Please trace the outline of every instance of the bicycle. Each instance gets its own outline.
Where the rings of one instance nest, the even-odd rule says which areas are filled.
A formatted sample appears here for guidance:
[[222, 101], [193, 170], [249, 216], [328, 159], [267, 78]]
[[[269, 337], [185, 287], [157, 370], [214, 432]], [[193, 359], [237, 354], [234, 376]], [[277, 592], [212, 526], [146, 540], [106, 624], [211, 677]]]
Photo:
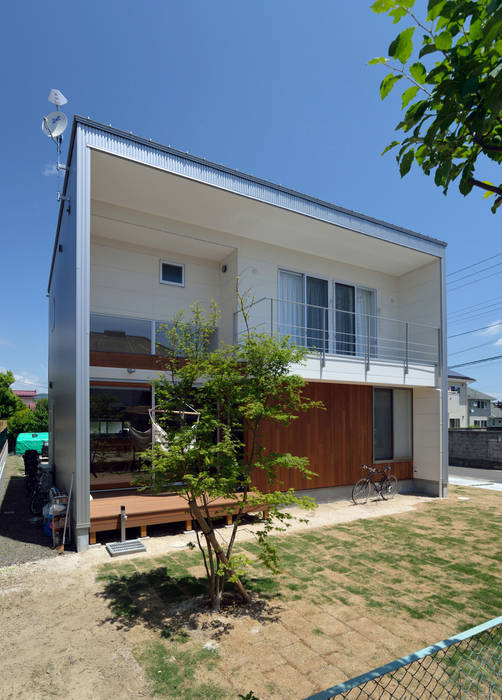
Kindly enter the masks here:
[[[397, 492], [398, 481], [394, 474], [387, 474], [391, 468], [390, 465], [385, 465], [381, 470], [362, 464], [362, 469], [368, 471], [368, 476], [362, 478], [357, 481], [352, 490], [352, 499], [355, 505], [367, 503], [370, 491], [372, 485], [376, 493], [380, 495], [384, 501], [392, 499]], [[383, 477], [378, 482], [372, 479], [377, 476]]]
[[49, 494], [53, 479], [52, 465], [41, 463], [38, 467], [36, 482], [32, 495], [30, 505], [30, 510], [33, 515], [39, 515], [42, 513], [43, 507], [49, 500]]

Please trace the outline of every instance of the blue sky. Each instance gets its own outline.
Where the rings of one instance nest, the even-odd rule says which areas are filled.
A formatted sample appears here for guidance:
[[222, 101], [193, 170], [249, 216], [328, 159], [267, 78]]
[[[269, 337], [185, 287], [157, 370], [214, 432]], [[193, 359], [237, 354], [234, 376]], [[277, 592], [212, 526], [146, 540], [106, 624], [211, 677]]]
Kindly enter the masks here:
[[[54, 147], [40, 130], [41, 116], [51, 110], [47, 98], [50, 88], [58, 88], [70, 99], [64, 110], [69, 117], [78, 113], [338, 204], [448, 241], [448, 268], [451, 272], [484, 258], [496, 258], [479, 266], [480, 270], [502, 260], [502, 211], [494, 216], [480, 193], [463, 198], [454, 187], [446, 198], [416, 167], [404, 180], [400, 179], [392, 153], [380, 158], [399, 118], [399, 92], [382, 103], [377, 90], [385, 70], [366, 65], [371, 57], [384, 54], [397, 29], [385, 16], [372, 14], [369, 2], [274, 0], [169, 1], [169, 0], [66, 3], [59, 11], [39, 2], [10, 3], [3, 12], [5, 32], [0, 50], [3, 66], [2, 152], [0, 188], [2, 223], [0, 294], [2, 305], [0, 332], [0, 367], [14, 370], [18, 388], [47, 387], [47, 305], [45, 295], [57, 214]], [[458, 283], [448, 299], [450, 313], [481, 302], [493, 303], [490, 312], [452, 315], [449, 336], [502, 321], [502, 300], [486, 301], [501, 296], [498, 267]], [[502, 353], [502, 326], [450, 340], [451, 353], [479, 345], [483, 347], [452, 355], [452, 364]], [[502, 398], [501, 361], [459, 369], [478, 379], [476, 388]], [[491, 165], [478, 169], [479, 178], [500, 182]], [[417, 0], [417, 11], [426, 3]]]

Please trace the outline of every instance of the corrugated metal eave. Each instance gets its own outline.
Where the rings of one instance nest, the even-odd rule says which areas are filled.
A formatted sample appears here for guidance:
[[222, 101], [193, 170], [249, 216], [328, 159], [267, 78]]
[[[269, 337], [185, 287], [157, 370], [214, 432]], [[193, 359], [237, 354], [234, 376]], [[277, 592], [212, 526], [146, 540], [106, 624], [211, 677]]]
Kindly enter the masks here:
[[[365, 234], [417, 249], [423, 250], [419, 243], [423, 241], [437, 250], [433, 254], [441, 257], [447, 244], [437, 239], [335, 205], [260, 179], [157, 143], [80, 116], [75, 116], [75, 122], [80, 124], [87, 132], [89, 139], [89, 144], [106, 151], [189, 178], [276, 206]], [[397, 242], [393, 234], [397, 234], [410, 242]], [[431, 253], [430, 249], [423, 251]]]

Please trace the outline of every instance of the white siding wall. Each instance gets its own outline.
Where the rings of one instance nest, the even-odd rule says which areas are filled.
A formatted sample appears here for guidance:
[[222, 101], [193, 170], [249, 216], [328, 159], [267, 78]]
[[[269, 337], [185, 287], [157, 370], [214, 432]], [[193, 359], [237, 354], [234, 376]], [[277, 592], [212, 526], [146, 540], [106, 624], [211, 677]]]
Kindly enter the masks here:
[[[218, 263], [175, 253], [171, 254], [168, 250], [153, 252], [127, 246], [115, 246], [94, 240], [92, 245], [91, 264], [91, 309], [95, 312], [134, 316], [162, 321], [166, 321], [180, 308], [186, 308], [198, 300], [207, 302], [213, 298], [220, 303], [220, 279]], [[185, 264], [185, 287], [163, 284], [159, 280], [159, 259], [165, 259], [171, 262]]]
[[413, 392], [413, 400], [414, 478], [437, 482], [439, 477], [441, 460], [444, 447], [442, 443], [441, 394], [440, 390], [429, 388], [415, 388]]
[[467, 427], [467, 385], [465, 382], [457, 381], [449, 381], [449, 386], [459, 387], [460, 391], [456, 391], [448, 392], [448, 418], [458, 418], [460, 421], [460, 427], [462, 428]]
[[440, 272], [440, 266], [439, 261], [430, 263], [400, 277], [398, 284], [399, 306], [399, 315], [401, 319], [438, 327], [441, 319]]

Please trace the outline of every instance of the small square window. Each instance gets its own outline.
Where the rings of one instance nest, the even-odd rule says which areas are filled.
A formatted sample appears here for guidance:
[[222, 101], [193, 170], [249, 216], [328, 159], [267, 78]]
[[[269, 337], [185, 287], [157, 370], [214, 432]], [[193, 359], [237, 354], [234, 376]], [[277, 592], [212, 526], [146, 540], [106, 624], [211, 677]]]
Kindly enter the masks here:
[[169, 284], [177, 286], [184, 286], [185, 282], [184, 269], [184, 265], [160, 260], [160, 282], [164, 284]]

